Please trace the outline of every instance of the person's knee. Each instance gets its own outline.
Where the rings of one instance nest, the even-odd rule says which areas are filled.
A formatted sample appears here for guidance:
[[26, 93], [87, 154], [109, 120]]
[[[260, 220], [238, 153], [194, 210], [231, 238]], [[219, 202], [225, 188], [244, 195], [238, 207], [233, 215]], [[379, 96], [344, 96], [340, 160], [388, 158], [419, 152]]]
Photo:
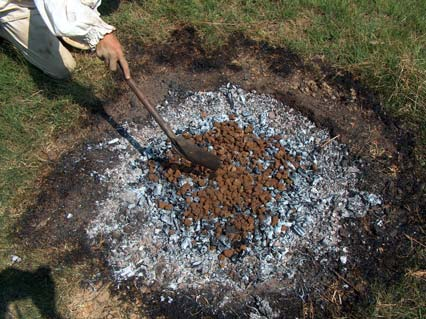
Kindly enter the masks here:
[[68, 79], [70, 78], [72, 74], [75, 69], [76, 65], [75, 61], [73, 61], [73, 62], [66, 65], [60, 70], [59, 70], [53, 74], [52, 75], [54, 78], [63, 80]]
[[70, 52], [65, 48], [57, 37], [51, 33], [40, 15], [36, 9], [23, 8], [24, 14], [24, 18], [12, 20], [2, 25], [0, 29], [1, 35], [11, 42], [24, 56], [29, 62], [49, 76], [56, 79], [66, 79], [70, 77], [76, 66], [76, 63]]
[[69, 79], [71, 76], [76, 67], [76, 63], [74, 59], [71, 55], [67, 56], [62, 55], [62, 59], [56, 63], [50, 63], [46, 66], [41, 68], [45, 73], [53, 78], [60, 80], [62, 80]]

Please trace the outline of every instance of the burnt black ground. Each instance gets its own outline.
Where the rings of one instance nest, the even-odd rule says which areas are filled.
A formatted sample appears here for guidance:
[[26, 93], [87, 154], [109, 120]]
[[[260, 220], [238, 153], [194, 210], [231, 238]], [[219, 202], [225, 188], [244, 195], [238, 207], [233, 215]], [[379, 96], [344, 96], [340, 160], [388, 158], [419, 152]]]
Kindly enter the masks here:
[[[407, 235], [419, 238], [419, 229], [424, 223], [421, 214], [425, 207], [423, 177], [412, 153], [415, 141], [412, 133], [403, 130], [395, 120], [388, 116], [374, 95], [351, 75], [332, 68], [319, 58], [307, 61], [285, 48], [276, 48], [236, 35], [219, 52], [206, 52], [202, 47], [194, 29], [187, 27], [174, 32], [168, 42], [162, 45], [144, 49], [142, 55], [137, 47], [131, 49], [129, 60], [141, 62], [134, 69], [135, 77], [150, 99], [156, 103], [162, 100], [170, 88], [183, 92], [214, 89], [228, 82], [236, 83], [245, 89], [274, 95], [283, 102], [300, 111], [319, 126], [326, 128], [343, 143], [348, 145], [353, 159], [361, 159], [365, 162], [363, 184], [358, 188], [381, 194], [387, 206], [385, 216], [371, 214], [360, 220], [347, 220], [345, 232], [352, 235], [345, 240], [351, 248], [348, 273], [342, 274], [338, 265], [330, 265], [332, 276], [317, 279], [319, 283], [331, 289], [325, 296], [307, 296], [304, 301], [294, 296], [275, 296], [274, 302], [290, 317], [312, 314], [310, 306], [315, 310], [315, 317], [327, 317], [346, 314], [351, 317], [362, 317], [362, 309], [375, 301], [369, 286], [376, 281], [390, 285], [399, 279], [411, 262], [412, 253]], [[47, 248], [52, 250], [52, 264], [77, 263], [96, 260], [93, 264], [93, 272], [101, 271], [107, 279], [108, 272], [103, 265], [102, 251], [108, 247], [88, 247], [84, 230], [91, 217], [95, 200], [103, 199], [107, 191], [95, 178], [87, 175], [92, 170], [101, 171], [118, 160], [106, 150], [99, 152], [87, 152], [87, 145], [103, 139], [118, 136], [117, 127], [108, 123], [100, 110], [95, 108], [88, 124], [93, 128], [93, 133], [77, 147], [61, 157], [51, 175], [42, 182], [37, 202], [28, 211], [16, 227], [16, 235], [27, 248]], [[244, 300], [235, 300], [235, 307], [224, 314], [215, 314], [208, 308], [188, 297], [195, 293], [189, 292], [171, 306], [157, 303], [159, 297], [148, 292], [143, 295], [144, 311], [149, 315], [164, 315], [169, 318], [210, 316], [229, 317], [237, 310], [237, 314], [244, 316], [253, 303], [249, 296]], [[144, 126], [145, 112], [130, 105], [130, 95], [123, 85], [116, 96], [102, 106], [118, 124], [127, 119], [133, 119]], [[336, 288], [342, 295], [343, 305], [330, 301]], [[129, 290], [126, 298], [139, 298], [140, 292]], [[314, 271], [319, 266], [312, 262], [305, 271]], [[349, 289], [342, 289], [343, 284], [349, 284]], [[70, 213], [74, 215], [70, 220], [65, 217]], [[383, 220], [383, 227], [376, 223]]]

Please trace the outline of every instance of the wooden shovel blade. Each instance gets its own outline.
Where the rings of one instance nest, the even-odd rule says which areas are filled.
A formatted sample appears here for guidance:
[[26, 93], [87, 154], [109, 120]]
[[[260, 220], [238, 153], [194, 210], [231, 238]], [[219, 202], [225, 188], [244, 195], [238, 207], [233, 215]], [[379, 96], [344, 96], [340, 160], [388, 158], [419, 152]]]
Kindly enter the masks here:
[[215, 155], [207, 151], [202, 149], [198, 146], [190, 141], [181, 136], [176, 136], [172, 141], [177, 150], [186, 158], [193, 163], [206, 167], [213, 170], [217, 170], [221, 165], [221, 160]]

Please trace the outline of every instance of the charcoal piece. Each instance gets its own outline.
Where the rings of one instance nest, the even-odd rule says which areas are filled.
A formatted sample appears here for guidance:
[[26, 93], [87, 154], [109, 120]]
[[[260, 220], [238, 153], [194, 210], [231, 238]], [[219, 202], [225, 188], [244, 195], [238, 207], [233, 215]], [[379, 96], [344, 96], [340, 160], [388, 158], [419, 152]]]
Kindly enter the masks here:
[[297, 225], [293, 225], [291, 228], [291, 230], [299, 236], [302, 237], [305, 235], [305, 231], [301, 226]]

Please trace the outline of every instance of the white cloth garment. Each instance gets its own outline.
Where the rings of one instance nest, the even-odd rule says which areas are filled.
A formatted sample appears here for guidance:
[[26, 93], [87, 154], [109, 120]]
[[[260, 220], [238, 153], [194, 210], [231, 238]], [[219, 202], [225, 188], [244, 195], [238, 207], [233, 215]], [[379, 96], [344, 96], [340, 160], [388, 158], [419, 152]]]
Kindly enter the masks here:
[[37, 8], [40, 15], [48, 28], [55, 36], [62, 37], [68, 37], [80, 43], [85, 44], [94, 49], [99, 41], [103, 38], [105, 34], [112, 32], [116, 29], [102, 20], [97, 9], [101, 3], [101, 0], [21, 0], [0, 0], [0, 23], [3, 23], [21, 18], [19, 15], [19, 10], [13, 10], [17, 7]]
[[[9, 20], [0, 22], [0, 37], [10, 41], [22, 54], [29, 62], [50, 76], [57, 79], [64, 79], [69, 78], [76, 65], [75, 61], [71, 54], [68, 50], [55, 35], [50, 32], [36, 8], [22, 7], [17, 7], [13, 9], [13, 15], [8, 14]], [[9, 19], [14, 16], [17, 19]]]

